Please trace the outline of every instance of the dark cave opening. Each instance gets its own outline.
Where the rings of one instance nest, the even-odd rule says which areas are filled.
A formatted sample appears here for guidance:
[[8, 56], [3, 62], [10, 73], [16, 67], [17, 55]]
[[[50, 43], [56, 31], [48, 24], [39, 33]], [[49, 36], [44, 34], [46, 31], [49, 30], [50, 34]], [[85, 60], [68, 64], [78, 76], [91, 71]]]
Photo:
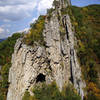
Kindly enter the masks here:
[[45, 74], [44, 76], [41, 72], [37, 77], [36, 79], [36, 83], [40, 82], [44, 82], [45, 80]]

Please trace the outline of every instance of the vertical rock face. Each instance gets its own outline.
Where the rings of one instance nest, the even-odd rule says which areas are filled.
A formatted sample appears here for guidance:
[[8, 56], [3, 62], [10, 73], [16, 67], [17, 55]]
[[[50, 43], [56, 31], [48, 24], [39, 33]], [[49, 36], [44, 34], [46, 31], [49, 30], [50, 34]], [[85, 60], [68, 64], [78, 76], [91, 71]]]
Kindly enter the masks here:
[[[31, 88], [38, 84], [42, 82], [47, 82], [45, 83], [49, 84], [53, 81], [57, 81], [56, 82], [60, 90], [61, 91], [64, 85], [70, 83], [68, 82], [72, 82], [74, 86], [83, 99], [84, 95], [84, 93], [83, 88], [85, 87], [85, 83], [82, 81], [81, 74], [81, 70], [78, 63], [77, 58], [76, 52], [74, 48], [74, 33], [72, 30], [73, 27], [72, 27], [69, 15], [66, 15], [62, 16], [63, 21], [66, 32], [62, 38], [62, 35], [60, 31], [60, 26], [61, 28], [59, 21], [57, 17], [57, 11], [54, 11], [50, 20], [48, 21], [46, 18], [45, 23], [45, 28], [43, 32], [43, 35], [45, 43], [46, 43], [44, 48], [44, 46], [36, 45], [33, 46], [35, 47], [28, 46], [22, 43], [22, 39], [18, 39], [15, 46], [14, 50], [14, 54], [12, 56], [12, 67], [10, 68], [9, 75], [9, 81], [10, 85], [9, 87], [7, 96], [7, 100], [22, 100], [22, 97], [27, 89], [31, 94]], [[60, 2], [64, 1], [66, 0], [60, 0]]]
[[81, 95], [81, 96], [83, 100], [84, 95], [84, 91], [83, 90], [85, 86], [85, 84], [83, 80], [82, 79], [81, 75], [82, 75], [80, 66], [79, 65], [77, 58], [76, 52], [74, 48], [74, 32], [71, 30], [73, 29], [71, 23], [70, 18], [67, 14], [65, 17], [65, 18], [67, 25], [66, 24], [67, 27], [69, 40], [68, 38], [69, 42], [70, 52], [70, 62], [71, 74], [72, 82], [74, 85], [74, 86], [77, 90], [80, 95]]
[[59, 7], [59, 9], [66, 8], [66, 7], [71, 5], [71, 1], [69, 0], [55, 0], [59, 2], [59, 3], [56, 8], [58, 9]]
[[[15, 46], [15, 50], [13, 55], [12, 58], [12, 66], [9, 73], [9, 80], [10, 84], [8, 93], [7, 100], [21, 100], [23, 95], [25, 91], [26, 90], [30, 89], [33, 85], [39, 82], [46, 81], [48, 83], [52, 81], [52, 74], [50, 69], [48, 63], [46, 56], [45, 48], [43, 47], [41, 47], [37, 46], [33, 48], [25, 45], [21, 43], [21, 39], [19, 39], [16, 44]], [[39, 80], [38, 76], [42, 76], [45, 78]]]

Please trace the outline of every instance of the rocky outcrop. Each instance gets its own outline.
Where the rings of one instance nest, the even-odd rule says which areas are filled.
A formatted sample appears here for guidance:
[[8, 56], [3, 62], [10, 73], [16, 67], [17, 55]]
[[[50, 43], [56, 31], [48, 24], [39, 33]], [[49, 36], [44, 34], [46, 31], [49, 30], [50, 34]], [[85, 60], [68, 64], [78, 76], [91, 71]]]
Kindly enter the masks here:
[[64, 23], [64, 27], [66, 31], [64, 35], [62, 37], [62, 34], [60, 30], [60, 23], [57, 16], [57, 11], [52, 12], [52, 16], [48, 22], [48, 19], [45, 20], [45, 28], [43, 31], [43, 35], [45, 43], [45, 46], [37, 45], [39, 44], [34, 44], [34, 47], [28, 46], [22, 42], [22, 38], [18, 39], [14, 49], [14, 53], [12, 56], [12, 67], [10, 68], [9, 75], [9, 81], [10, 85], [8, 90], [7, 99], [8, 100], [22, 100], [22, 96], [23, 96], [26, 90], [28, 90], [32, 95], [31, 91], [31, 87], [32, 88], [36, 85], [42, 82], [46, 82], [46, 84], [50, 84], [52, 81], [56, 81], [60, 91], [61, 91], [64, 85], [70, 83], [72, 83], [77, 90], [81, 96], [83, 100], [84, 94], [83, 88], [85, 87], [85, 83], [83, 81], [81, 77], [81, 70], [78, 63], [77, 58], [76, 52], [74, 48], [74, 34], [69, 15], [60, 16], [62, 17], [62, 22]]
[[[9, 73], [9, 80], [10, 84], [8, 93], [7, 100], [21, 100], [23, 95], [25, 91], [26, 90], [27, 90], [32, 86], [38, 82], [45, 81], [45, 79], [48, 84], [50, 80], [51, 82], [52, 80], [50, 67], [49, 69], [50, 66], [48, 66], [48, 62], [46, 58], [46, 55], [45, 48], [43, 47], [36, 46], [33, 48], [21, 43], [21, 40], [23, 39], [19, 39], [16, 44], [15, 46], [15, 50], [13, 55], [12, 58], [12, 66]], [[41, 73], [44, 77], [43, 80], [37, 80], [38, 75], [40, 75], [41, 78]]]
[[54, 7], [58, 9], [66, 8], [66, 7], [71, 5], [71, 1], [69, 0], [54, 0], [58, 2], [58, 4]]
[[71, 75], [72, 79], [72, 84], [73, 82], [74, 86], [77, 90], [80, 95], [81, 95], [81, 96], [83, 100], [84, 95], [84, 91], [83, 90], [85, 87], [85, 83], [82, 79], [81, 75], [82, 75], [80, 66], [77, 59], [76, 50], [74, 48], [74, 43], [75, 45], [74, 40], [75, 37], [74, 36], [74, 32], [73, 30], [72, 32], [73, 28], [71, 24], [70, 17], [67, 15], [65, 19], [66, 19], [67, 26], [66, 24], [68, 31], [68, 32], [69, 37], [68, 35], [69, 39], [70, 55], [70, 63], [71, 73], [72, 77]]

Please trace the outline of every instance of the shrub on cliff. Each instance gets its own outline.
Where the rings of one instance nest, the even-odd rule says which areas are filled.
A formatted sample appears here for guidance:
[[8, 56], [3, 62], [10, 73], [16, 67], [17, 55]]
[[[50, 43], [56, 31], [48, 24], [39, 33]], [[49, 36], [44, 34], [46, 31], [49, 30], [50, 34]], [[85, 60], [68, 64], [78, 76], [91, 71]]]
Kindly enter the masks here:
[[34, 95], [34, 98], [32, 99], [30, 99], [31, 97], [29, 93], [30, 92], [25, 92], [25, 94], [23, 98], [23, 100], [81, 100], [81, 97], [76, 93], [78, 92], [75, 92], [74, 88], [71, 86], [70, 85], [61, 92], [59, 90], [55, 82], [53, 82], [53, 83], [49, 85], [43, 84], [42, 87], [35, 87], [33, 91]]
[[42, 87], [43, 88], [38, 88], [38, 87], [33, 90], [34, 95], [37, 100], [64, 100], [64, 98], [61, 94], [58, 88], [55, 83], [53, 83], [50, 85], [43, 84]]
[[44, 26], [45, 22], [45, 16], [39, 16], [38, 20], [37, 20], [29, 26], [31, 27], [31, 28], [29, 33], [25, 35], [23, 40], [25, 44], [29, 45], [33, 45], [35, 43], [33, 42], [38, 42], [40, 44], [44, 44], [43, 33]]
[[66, 99], [64, 100], [81, 100], [81, 98], [77, 92], [72, 85], [71, 85], [67, 86], [67, 87], [65, 91], [66, 95], [65, 93], [65, 97]]
[[22, 99], [23, 100], [37, 100], [32, 96], [29, 95], [31, 94], [27, 91], [26, 91]]

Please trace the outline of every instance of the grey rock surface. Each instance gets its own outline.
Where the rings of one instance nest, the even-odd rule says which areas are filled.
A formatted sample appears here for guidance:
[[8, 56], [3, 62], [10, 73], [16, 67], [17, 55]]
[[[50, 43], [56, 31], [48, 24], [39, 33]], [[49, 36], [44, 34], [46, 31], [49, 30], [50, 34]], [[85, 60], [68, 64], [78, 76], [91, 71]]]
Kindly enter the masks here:
[[[60, 24], [57, 15], [57, 11], [54, 11], [50, 20], [48, 21], [46, 18], [45, 23], [45, 28], [43, 31], [43, 35], [45, 43], [46, 46], [34, 45], [34, 47], [28, 46], [25, 43], [24, 45], [21, 38], [17, 40], [14, 50], [14, 54], [12, 56], [12, 67], [10, 68], [9, 75], [9, 79], [10, 85], [8, 90], [7, 99], [8, 100], [22, 100], [22, 98], [26, 90], [28, 90], [32, 95], [32, 93], [31, 89], [37, 84], [45, 81], [47, 85], [54, 81], [56, 81], [60, 91], [61, 91], [65, 84], [67, 84], [71, 82], [77, 90], [81, 96], [83, 100], [84, 94], [85, 83], [83, 80], [81, 76], [82, 75], [80, 66], [77, 59], [76, 51], [74, 48], [74, 31], [72, 31], [73, 29], [70, 19], [69, 15], [60, 16], [65, 24], [65, 28], [66, 32], [62, 38], [60, 30]], [[44, 77], [41, 81], [37, 78], [41, 76], [41, 75]]]

